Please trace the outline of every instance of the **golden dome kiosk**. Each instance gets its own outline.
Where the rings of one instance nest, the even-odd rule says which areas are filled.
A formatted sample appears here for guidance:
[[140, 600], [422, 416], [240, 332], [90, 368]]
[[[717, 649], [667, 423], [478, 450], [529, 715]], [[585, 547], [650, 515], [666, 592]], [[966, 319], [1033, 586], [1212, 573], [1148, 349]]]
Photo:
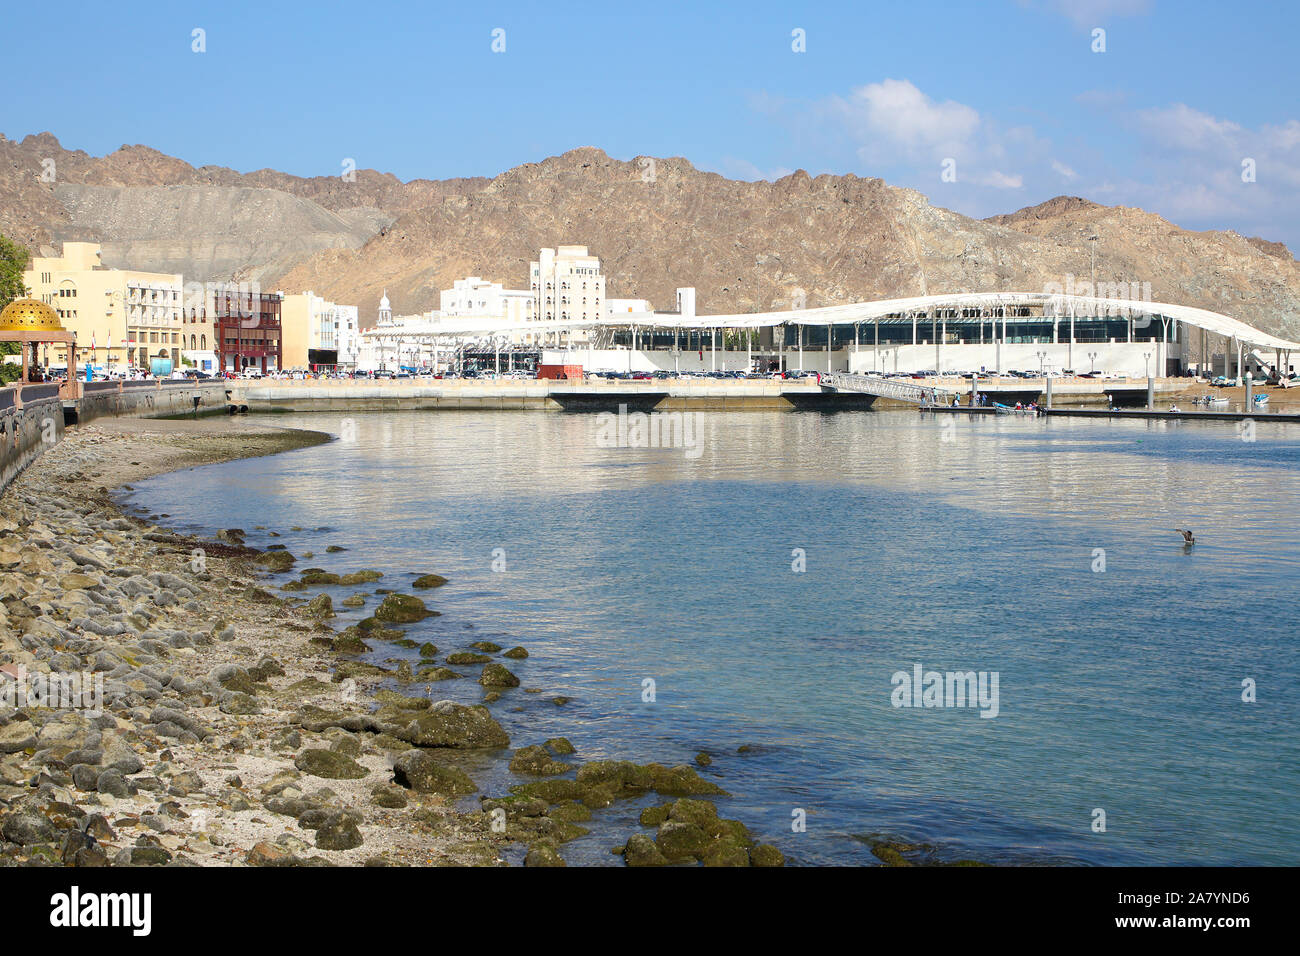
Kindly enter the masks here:
[[64, 329], [58, 314], [50, 305], [32, 298], [21, 298], [13, 301], [0, 312], [0, 340], [22, 343], [22, 373], [21, 384], [31, 383], [37, 366], [37, 346], [41, 343], [62, 343], [66, 345], [68, 358], [67, 377], [61, 388], [62, 396], [67, 399], [79, 398], [79, 389], [76, 377], [76, 338], [74, 333]]

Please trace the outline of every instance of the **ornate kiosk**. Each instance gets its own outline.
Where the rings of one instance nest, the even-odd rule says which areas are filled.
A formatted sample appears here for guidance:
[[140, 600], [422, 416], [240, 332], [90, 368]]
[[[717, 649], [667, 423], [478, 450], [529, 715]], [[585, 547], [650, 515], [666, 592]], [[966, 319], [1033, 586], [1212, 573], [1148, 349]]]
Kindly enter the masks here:
[[19, 342], [22, 346], [22, 376], [20, 384], [25, 385], [32, 382], [33, 369], [38, 363], [37, 348], [40, 343], [61, 343], [66, 346], [68, 359], [66, 380], [60, 385], [60, 394], [64, 399], [75, 400], [81, 395], [76, 373], [76, 333], [65, 330], [56, 311], [47, 304], [35, 299], [24, 298], [14, 300], [0, 312], [0, 341]]

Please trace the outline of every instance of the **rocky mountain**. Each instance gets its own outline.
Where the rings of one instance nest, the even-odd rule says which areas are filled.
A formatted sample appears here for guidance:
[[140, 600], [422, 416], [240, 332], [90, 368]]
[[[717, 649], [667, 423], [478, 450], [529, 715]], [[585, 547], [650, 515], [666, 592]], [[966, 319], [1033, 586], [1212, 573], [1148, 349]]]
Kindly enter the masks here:
[[[772, 183], [729, 180], [677, 158], [615, 160], [595, 148], [581, 148], [484, 179], [401, 182], [389, 174], [359, 169], [352, 183], [337, 177], [300, 178], [266, 169], [244, 175], [221, 167], [194, 167], [144, 146], [125, 147], [101, 159], [62, 149], [49, 133], [14, 142], [0, 137], [0, 230], [36, 248], [52, 241], [81, 238], [102, 241], [107, 264], [184, 272], [188, 278], [257, 278], [265, 288], [306, 289], [361, 307], [363, 324], [373, 321], [378, 298], [386, 287], [398, 314], [437, 308], [437, 290], [470, 273], [516, 288], [527, 287], [527, 264], [542, 246], [583, 243], [602, 258], [610, 297], [645, 297], [661, 308], [671, 307], [677, 286], [695, 285], [701, 312], [745, 312], [787, 307], [802, 292], [808, 307], [873, 298], [957, 291], [1030, 290], [1092, 275], [1094, 251], [1097, 281], [1150, 283], [1152, 298], [1213, 308], [1275, 332], [1300, 338], [1300, 266], [1284, 245], [1230, 232], [1193, 232], [1139, 209], [1103, 206], [1078, 197], [1062, 197], [980, 221], [931, 204], [921, 193], [853, 175], [811, 177], [802, 170]], [[41, 182], [42, 159], [54, 160], [55, 182]]]

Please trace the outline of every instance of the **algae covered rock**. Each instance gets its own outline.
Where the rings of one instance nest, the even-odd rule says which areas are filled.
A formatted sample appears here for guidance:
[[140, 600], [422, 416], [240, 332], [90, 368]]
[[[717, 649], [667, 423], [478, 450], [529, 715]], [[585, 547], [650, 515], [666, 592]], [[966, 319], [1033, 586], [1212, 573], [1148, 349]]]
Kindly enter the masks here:
[[526, 659], [529, 655], [526, 649], [521, 646], [517, 646], [504, 652], [503, 656], [512, 659]]
[[256, 556], [254, 562], [265, 567], [274, 572], [281, 572], [289, 570], [295, 563], [294, 555], [285, 550], [269, 550]]
[[449, 580], [440, 575], [430, 573], [422, 575], [413, 581], [411, 587], [419, 589], [430, 589], [444, 585]]
[[426, 710], [431, 706], [431, 702], [426, 698], [420, 697], [410, 697], [385, 688], [380, 688], [373, 692], [373, 697], [382, 704], [406, 710]]
[[516, 773], [535, 776], [552, 776], [564, 773], [572, 769], [570, 765], [554, 760], [545, 748], [541, 746], [533, 745], [518, 749], [509, 763], [509, 771]]
[[653, 782], [650, 788], [665, 796], [682, 796], [705, 795], [728, 796], [727, 792], [715, 784], [700, 777], [694, 769], [686, 765], [680, 765], [668, 768], [652, 763], [649, 767], [652, 773]]
[[379, 620], [391, 623], [412, 623], [440, 613], [427, 608], [422, 600], [414, 596], [395, 593], [389, 593], [384, 599], [373, 615]]
[[501, 651], [501, 646], [489, 641], [477, 641], [470, 644], [470, 647], [485, 653], [497, 653]]
[[563, 867], [567, 865], [553, 844], [543, 841], [534, 844], [529, 848], [524, 861], [524, 867]]
[[415, 675], [417, 679], [429, 681], [433, 682], [460, 678], [465, 676], [448, 668], [439, 666], [434, 666], [421, 669]]
[[404, 636], [404, 632], [396, 628], [387, 628], [376, 617], [372, 616], [363, 619], [353, 626], [361, 633], [366, 636], [384, 640], [398, 640]]
[[356, 779], [366, 776], [369, 771], [346, 755], [335, 751], [320, 749], [307, 749], [298, 754], [295, 760], [295, 766], [303, 772], [315, 776], [330, 779]]
[[561, 737], [550, 738], [544, 742], [544, 746], [553, 754], [558, 755], [572, 755], [576, 753], [576, 748], [567, 738]]
[[623, 854], [626, 865], [631, 866], [663, 866], [668, 865], [670, 861], [660, 850], [654, 841], [644, 834], [634, 834], [628, 840], [623, 850]]
[[711, 841], [708, 834], [700, 827], [694, 824], [668, 820], [659, 826], [654, 843], [659, 850], [668, 860], [700, 859], [710, 848]]
[[639, 816], [639, 821], [643, 827], [657, 827], [666, 821], [669, 815], [670, 805], [644, 807]]
[[466, 706], [443, 701], [411, 720], [396, 736], [419, 747], [490, 748], [508, 747], [510, 742], [508, 735], [484, 706]]
[[768, 844], [758, 844], [750, 849], [749, 854], [752, 867], [780, 867], [785, 865], [785, 859], [782, 853], [775, 847]]
[[378, 580], [382, 577], [382, 572], [371, 569], [367, 569], [340, 575], [337, 583], [350, 586], [366, 583], [371, 583]]
[[483, 686], [492, 687], [517, 687], [520, 683], [519, 678], [498, 662], [490, 662], [484, 666], [478, 682]]
[[491, 662], [491, 658], [483, 654], [463, 651], [450, 653], [447, 658], [447, 663], [454, 666], [462, 666], [476, 664], [482, 664]]
[[313, 598], [304, 608], [305, 613], [313, 617], [322, 619], [335, 616], [331, 597], [327, 594], [322, 593]]
[[344, 812], [336, 812], [329, 815], [316, 830], [315, 844], [318, 848], [328, 850], [347, 850], [362, 846], [363, 839], [355, 820]]
[[744, 847], [728, 843], [714, 843], [701, 858], [705, 867], [747, 867], [751, 866], [749, 854]]
[[588, 807], [576, 801], [564, 801], [551, 807], [547, 815], [556, 820], [573, 823], [588, 821], [592, 819], [592, 812]]
[[355, 629], [348, 628], [336, 637], [332, 646], [336, 652], [347, 654], [362, 654], [371, 649], [361, 639]]
[[462, 770], [441, 763], [426, 751], [415, 749], [400, 754], [393, 763], [394, 781], [397, 785], [422, 793], [435, 793], [453, 796], [470, 794], [478, 790], [470, 777]]
[[305, 585], [315, 586], [328, 585], [336, 585], [340, 583], [339, 575], [325, 571], [321, 569], [307, 569], [301, 573], [299, 581]]
[[511, 792], [519, 797], [540, 799], [550, 804], [572, 801], [581, 801], [588, 789], [574, 780], [566, 779], [550, 779], [510, 787]]

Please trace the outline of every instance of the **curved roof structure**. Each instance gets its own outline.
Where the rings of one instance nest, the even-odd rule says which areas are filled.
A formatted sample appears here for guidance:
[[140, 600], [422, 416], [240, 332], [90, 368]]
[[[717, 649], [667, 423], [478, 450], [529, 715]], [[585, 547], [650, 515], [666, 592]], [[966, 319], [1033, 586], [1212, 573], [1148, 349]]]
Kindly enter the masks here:
[[867, 323], [891, 316], [921, 313], [934, 309], [992, 308], [1039, 305], [1050, 314], [1086, 316], [1158, 316], [1174, 320], [1257, 347], [1285, 350], [1300, 350], [1300, 342], [1290, 341], [1260, 330], [1229, 316], [1196, 307], [1131, 299], [1071, 295], [1043, 292], [1001, 292], [997, 293], [956, 293], [864, 302], [815, 308], [758, 313], [687, 316], [671, 313], [622, 313], [597, 319], [506, 322], [489, 317], [462, 318], [367, 329], [365, 333], [400, 338], [423, 335], [442, 336], [534, 332], [601, 327], [679, 328], [683, 329], [756, 328], [786, 324], [825, 326]]

